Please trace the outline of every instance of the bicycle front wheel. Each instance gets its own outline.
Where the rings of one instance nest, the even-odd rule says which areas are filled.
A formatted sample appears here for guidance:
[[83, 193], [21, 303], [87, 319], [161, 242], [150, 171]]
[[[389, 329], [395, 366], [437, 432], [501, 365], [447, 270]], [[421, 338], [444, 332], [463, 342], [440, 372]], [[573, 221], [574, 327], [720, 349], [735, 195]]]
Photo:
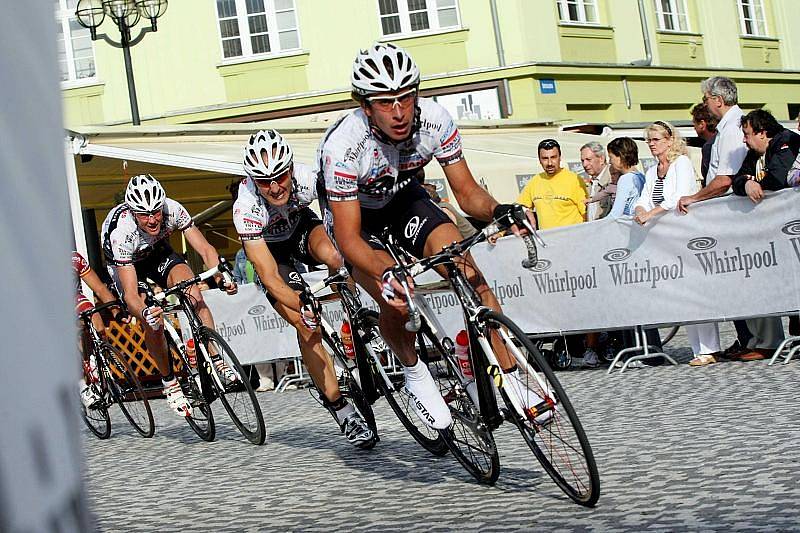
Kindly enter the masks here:
[[376, 365], [394, 361], [395, 368], [403, 368], [399, 361], [380, 335], [378, 312], [368, 311], [364, 316], [358, 329], [359, 338], [369, 353], [375, 378], [376, 387], [385, 398], [398, 419], [409, 433], [424, 449], [437, 456], [444, 456], [448, 451], [448, 446], [444, 439], [437, 430], [430, 428], [419, 420], [412, 410], [410, 405], [411, 399], [403, 388], [404, 382], [403, 373], [388, 375], [392, 385], [388, 385]]
[[[506, 416], [519, 430], [527, 445], [546, 471], [560, 488], [578, 504], [591, 507], [598, 501], [600, 490], [600, 481], [593, 453], [579, 419], [570, 401], [552, 370], [533, 343], [515, 323], [503, 314], [489, 310], [484, 316], [485, 323], [499, 334], [509, 352], [516, 354], [520, 369], [519, 382], [539, 398], [538, 404], [521, 412], [514, 405], [510, 397], [523, 398], [528, 394], [508, 378], [503, 379], [499, 391], [508, 409]], [[520, 360], [529, 364], [519, 364]]]
[[119, 406], [122, 412], [131, 425], [141, 436], [148, 438], [154, 436], [155, 426], [152, 411], [138, 378], [131, 368], [126, 358], [114, 347], [108, 343], [103, 343], [103, 352], [109, 373], [108, 387], [114, 400]]
[[450, 353], [431, 333], [427, 324], [423, 324], [422, 328], [417, 335], [417, 347], [419, 356], [427, 365], [442, 394], [450, 409], [453, 423], [449, 428], [440, 432], [451, 452], [463, 467], [478, 481], [483, 484], [493, 485], [498, 480], [500, 468], [498, 451], [492, 434], [480, 414], [474, 400], [463, 385], [460, 373], [457, 369]]
[[[220, 399], [233, 422], [245, 438], [253, 444], [260, 445], [266, 441], [266, 429], [263, 414], [251, 384], [233, 351], [224, 339], [215, 331], [206, 327], [201, 327], [200, 334], [202, 344], [213, 363], [209, 372], [213, 385], [216, 389]], [[218, 357], [222, 359], [214, 361]]]

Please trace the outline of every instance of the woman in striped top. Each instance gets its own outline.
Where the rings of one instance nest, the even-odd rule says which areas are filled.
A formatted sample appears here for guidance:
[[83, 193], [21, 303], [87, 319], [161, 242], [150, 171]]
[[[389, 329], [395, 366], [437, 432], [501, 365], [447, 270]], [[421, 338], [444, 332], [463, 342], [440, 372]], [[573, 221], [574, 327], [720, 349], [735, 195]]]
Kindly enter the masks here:
[[649, 148], [658, 163], [647, 171], [644, 189], [636, 204], [634, 220], [643, 225], [656, 216], [662, 214], [675, 208], [681, 196], [694, 194], [698, 187], [693, 166], [687, 155], [688, 151], [684, 140], [671, 124], [661, 121], [657, 121], [645, 128], [644, 135]]

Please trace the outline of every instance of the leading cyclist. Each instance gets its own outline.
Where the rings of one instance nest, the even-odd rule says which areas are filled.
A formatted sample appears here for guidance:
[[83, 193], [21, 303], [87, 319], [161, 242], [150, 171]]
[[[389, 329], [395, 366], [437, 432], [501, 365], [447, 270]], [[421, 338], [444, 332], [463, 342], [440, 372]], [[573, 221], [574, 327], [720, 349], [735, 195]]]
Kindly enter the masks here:
[[[458, 203], [465, 212], [481, 220], [511, 216], [518, 220], [525, 216], [514, 205], [500, 204], [476, 183], [463, 156], [459, 132], [448, 112], [433, 100], [419, 97], [420, 70], [406, 51], [394, 45], [378, 43], [356, 55], [351, 74], [352, 95], [360, 107], [343, 117], [328, 129], [318, 149], [318, 159], [326, 193], [326, 209], [332, 217], [332, 227], [328, 228], [344, 257], [353, 267], [353, 276], [381, 306], [380, 325], [383, 336], [404, 364], [406, 390], [413, 400], [410, 404], [422, 421], [435, 429], [445, 429], [453, 422], [450, 413], [426, 365], [418, 359], [414, 347], [414, 335], [404, 330], [407, 312], [403, 288], [391, 270], [395, 263], [376, 238], [387, 226], [403, 248], [417, 257], [429, 256], [450, 243], [461, 240], [457, 227], [430, 199], [427, 193], [413, 177], [418, 170], [435, 158], [441, 166]], [[461, 267], [487, 307], [499, 310], [498, 302], [470, 256], [466, 255]], [[520, 381], [515, 362], [498, 341], [493, 343], [504, 371], [519, 385], [518, 390], [527, 390]], [[542, 400], [529, 393], [526, 404], [535, 405]]]
[[[125, 192], [125, 202], [111, 209], [102, 226], [102, 244], [109, 272], [131, 315], [141, 320], [147, 347], [162, 377], [164, 392], [171, 409], [181, 416], [192, 416], [192, 410], [174, 375], [163, 329], [162, 309], [158, 306], [147, 306], [139, 286], [148, 278], [164, 289], [195, 276], [183, 258], [173, 251], [167, 238], [176, 230], [183, 232], [185, 239], [202, 258], [206, 268], [210, 269], [219, 265], [219, 254], [194, 224], [188, 212], [180, 203], [167, 197], [162, 185], [152, 175], [138, 175], [130, 179]], [[188, 291], [195, 304], [195, 308], [205, 326], [214, 328], [213, 317], [197, 285], [193, 285]], [[229, 383], [241, 378], [217, 355], [212, 354], [216, 368]], [[236, 294], [236, 283], [223, 286], [228, 294]], [[223, 287], [222, 275], [215, 275], [218, 286]]]
[[316, 175], [312, 168], [293, 161], [293, 150], [276, 130], [261, 130], [251, 136], [244, 150], [243, 168], [248, 176], [239, 185], [238, 196], [233, 208], [233, 219], [247, 257], [253, 265], [268, 299], [276, 311], [296, 329], [301, 354], [315, 384], [321, 392], [323, 404], [330, 410], [349, 442], [358, 448], [372, 448], [376, 442], [375, 436], [363, 419], [340, 393], [332, 361], [322, 344], [321, 334], [313, 310], [301, 298], [304, 294], [304, 285], [295, 266], [295, 261], [310, 265], [324, 264], [333, 272], [342, 266], [343, 261], [326, 234], [318, 217], [308, 206], [317, 198]]

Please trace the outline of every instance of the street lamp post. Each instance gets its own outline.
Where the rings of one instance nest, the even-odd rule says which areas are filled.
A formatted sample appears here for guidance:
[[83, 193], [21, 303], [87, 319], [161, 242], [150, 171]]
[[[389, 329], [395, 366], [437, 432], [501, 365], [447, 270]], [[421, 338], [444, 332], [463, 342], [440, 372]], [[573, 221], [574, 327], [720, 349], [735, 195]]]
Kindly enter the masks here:
[[[134, 46], [142, 40], [147, 32], [157, 32], [157, 19], [163, 15], [167, 8], [168, 0], [79, 0], [76, 9], [76, 16], [79, 23], [90, 30], [92, 40], [102, 39], [115, 48], [121, 48], [123, 52], [131, 110], [132, 124], [140, 125], [140, 120], [130, 52], [130, 47]], [[105, 34], [98, 34], [97, 29], [104, 21], [106, 16], [109, 16], [120, 32], [120, 40], [116, 41]], [[137, 36], [133, 39], [131, 31], [142, 18], [150, 19], [150, 26], [141, 28]]]

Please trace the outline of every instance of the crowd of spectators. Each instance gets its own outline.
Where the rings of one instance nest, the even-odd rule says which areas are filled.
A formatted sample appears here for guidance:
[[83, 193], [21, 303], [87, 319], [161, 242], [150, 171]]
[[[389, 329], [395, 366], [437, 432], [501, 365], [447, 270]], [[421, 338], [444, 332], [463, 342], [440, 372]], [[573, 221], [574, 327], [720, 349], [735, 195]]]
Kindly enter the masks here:
[[[655, 224], [662, 215], [670, 211], [691, 215], [690, 206], [698, 202], [720, 196], [730, 191], [758, 203], [765, 197], [763, 193], [800, 185], [800, 135], [781, 126], [768, 110], [757, 109], [745, 114], [738, 105], [738, 91], [734, 80], [716, 75], [701, 83], [702, 101], [691, 109], [691, 120], [698, 137], [704, 141], [701, 150], [701, 176], [697, 175], [689, 157], [686, 141], [671, 123], [659, 120], [644, 128], [644, 138], [656, 163], [643, 174], [639, 168], [639, 153], [635, 141], [627, 137], [615, 138], [605, 147], [598, 142], [589, 142], [580, 148], [580, 160], [586, 175], [585, 180], [562, 165], [562, 148], [555, 139], [546, 139], [538, 144], [538, 158], [543, 171], [530, 179], [519, 195], [517, 202], [533, 209], [540, 229], [560, 227], [611, 217], [631, 216], [636, 223], [643, 225]], [[693, 354], [690, 366], [703, 366], [723, 360], [751, 361], [763, 359], [772, 354], [784, 337], [781, 319], [776, 316], [735, 321], [737, 340], [725, 350], [721, 349], [718, 325], [714, 323], [689, 325], [685, 327]], [[583, 365], [597, 366], [598, 334], [587, 334], [584, 340]], [[798, 316], [790, 317], [789, 332], [800, 336]]]

